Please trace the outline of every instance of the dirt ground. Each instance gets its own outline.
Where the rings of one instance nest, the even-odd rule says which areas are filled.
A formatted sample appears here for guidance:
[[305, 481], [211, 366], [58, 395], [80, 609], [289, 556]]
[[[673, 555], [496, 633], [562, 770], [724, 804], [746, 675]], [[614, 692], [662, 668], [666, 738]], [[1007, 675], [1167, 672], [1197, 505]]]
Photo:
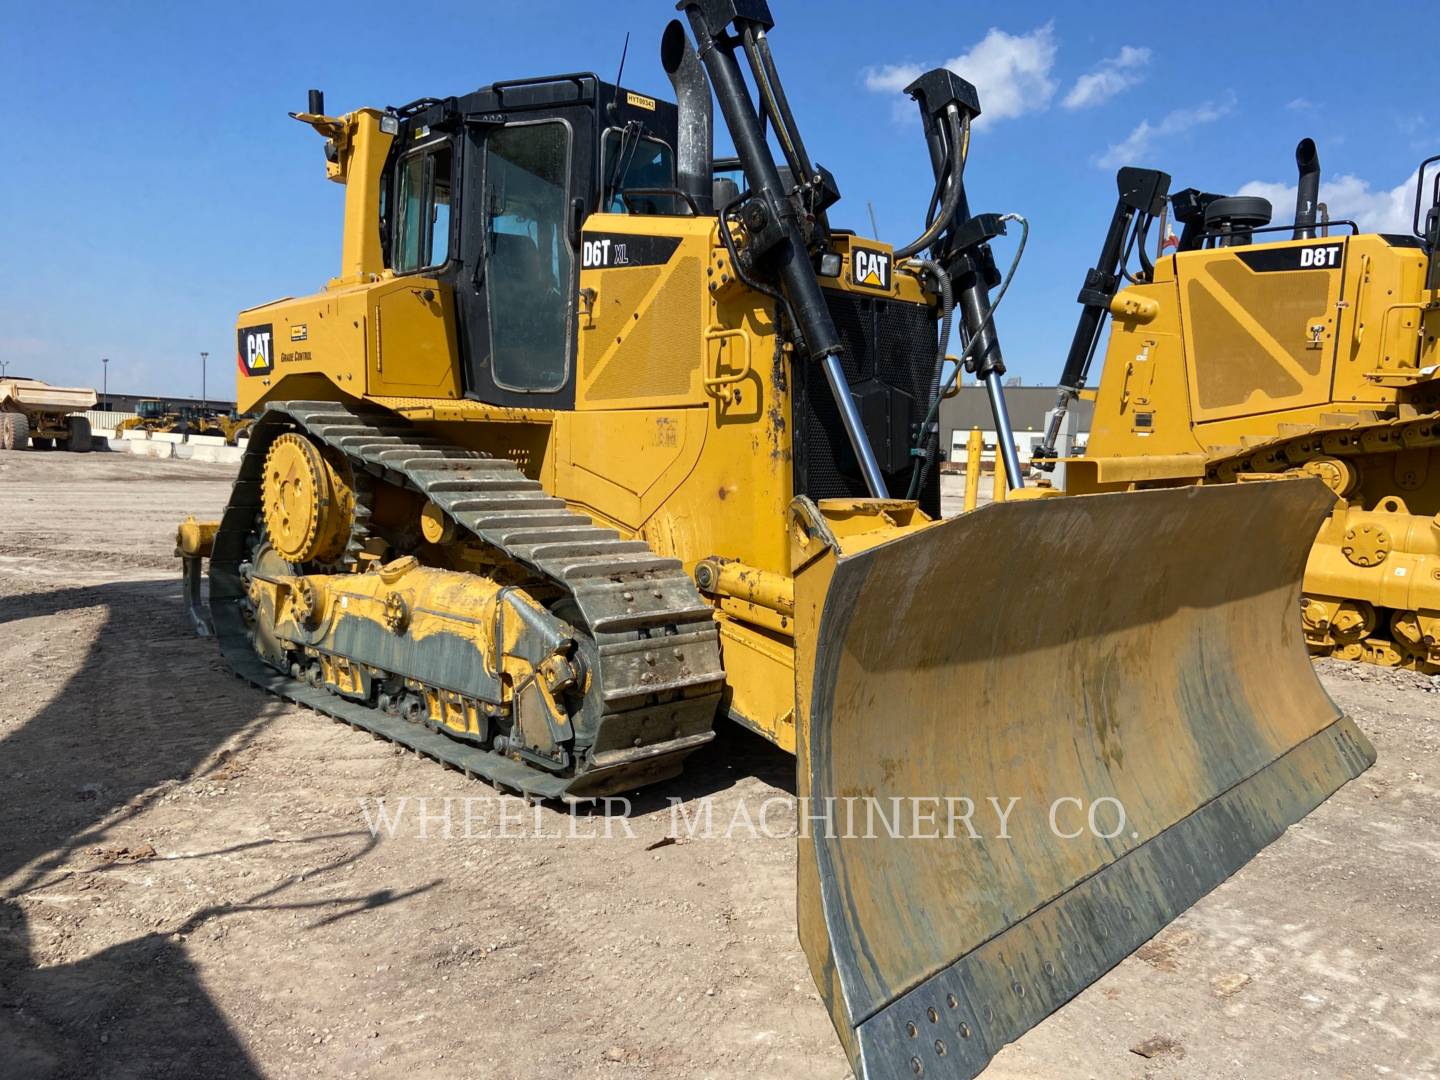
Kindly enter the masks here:
[[[212, 645], [187, 630], [172, 552], [174, 523], [185, 510], [215, 516], [227, 495], [231, 468], [126, 456], [0, 452], [0, 1073], [8, 1077], [602, 1077], [842, 1078], [849, 1074], [793, 934], [794, 840], [738, 837], [672, 843], [668, 797], [712, 797], [716, 819], [790, 792], [792, 761], [756, 738], [731, 729], [679, 779], [636, 800], [629, 831], [522, 805], [310, 712], [272, 701], [228, 674]], [[1320, 677], [1378, 747], [1379, 762], [1123, 964], [997, 1058], [986, 1078], [1433, 1077], [1440, 1072], [1440, 694], [1424, 677], [1323, 664]], [[394, 836], [372, 837], [366, 821], [381, 796], [392, 813], [408, 797]]]

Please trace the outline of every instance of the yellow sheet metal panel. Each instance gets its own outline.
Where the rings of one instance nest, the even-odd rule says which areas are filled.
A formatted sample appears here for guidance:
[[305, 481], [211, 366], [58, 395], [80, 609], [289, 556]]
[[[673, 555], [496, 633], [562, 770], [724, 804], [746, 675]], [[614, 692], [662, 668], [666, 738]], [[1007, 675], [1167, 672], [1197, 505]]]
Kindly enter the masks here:
[[361, 109], [343, 118], [343, 131], [331, 136], [336, 148], [335, 161], [326, 161], [330, 177], [345, 184], [346, 190], [341, 272], [337, 283], [365, 282], [385, 269], [379, 226], [383, 166], [390, 149], [392, 137], [380, 129], [382, 114], [375, 109]]
[[557, 416], [557, 495], [634, 533], [642, 529], [650, 517], [692, 473], [705, 450], [708, 433], [704, 408], [655, 409], [565, 413]]
[[369, 345], [371, 284], [336, 287], [308, 297], [286, 298], [243, 311], [237, 318], [237, 409], [241, 412], [255, 411], [269, 401], [310, 398], [330, 399], [340, 392], [357, 397], [367, 393], [367, 356]]
[[[1399, 375], [1418, 372], [1423, 365], [1421, 327], [1431, 298], [1424, 290], [1426, 259], [1421, 248], [1395, 247], [1376, 234], [1357, 235], [1348, 242], [1348, 261], [1340, 326], [1340, 347], [1333, 398], [1339, 402], [1392, 400], [1382, 384], [1372, 381], [1370, 375]], [[1433, 355], [1434, 341], [1427, 343]]]
[[1208, 459], [1202, 453], [1189, 454], [1113, 457], [1089, 456], [1066, 459], [1066, 476], [1067, 492], [1074, 494], [1084, 494], [1112, 488], [1118, 485], [1176, 479], [1197, 480], [1205, 476]]
[[361, 109], [339, 117], [308, 113], [290, 114], [296, 119], [309, 125], [326, 140], [326, 171], [328, 179], [346, 185], [341, 274], [330, 282], [332, 286], [368, 281], [385, 269], [379, 228], [381, 175], [392, 141], [392, 135], [381, 130], [384, 113], [375, 109]]
[[1191, 406], [1196, 420], [1218, 419], [1305, 405], [1317, 405], [1328, 400], [1337, 347], [1336, 319], [1346, 261], [1346, 238], [1218, 249], [1186, 253], [1177, 259], [1178, 279], [1185, 310], [1184, 330], [1191, 385]]
[[[1308, 538], [1331, 498], [1317, 481], [1158, 490], [991, 505], [849, 557], [828, 553], [797, 571], [798, 790], [813, 827], [801, 844], [800, 931], [810, 964], [860, 1076], [903, 1075], [973, 1076], [998, 1048], [1059, 1007], [1373, 760], [1373, 750], [1324, 694], [1309, 664], [1295, 615]], [[845, 817], [849, 807], [883, 814], [877, 827]], [[1084, 575], [1048, 572], [1084, 566]], [[1226, 573], [1206, 572], [1222, 557]]]
[[[1174, 258], [1157, 262], [1154, 283], [1129, 287], [1118, 294], [1113, 305], [1123, 312], [1112, 320], [1105, 360], [1095, 398], [1095, 408], [1087, 444], [1087, 456], [1164, 455], [1198, 452], [1190, 406], [1190, 383], [1182, 337], [1179, 297], [1174, 279]], [[1123, 314], [1130, 306], [1144, 319]]]
[[721, 614], [717, 619], [729, 693], [727, 709], [731, 719], [756, 732], [790, 754], [795, 752], [794, 652], [792, 641], [753, 625]]
[[582, 264], [577, 324], [578, 367], [576, 409], [641, 409], [699, 403], [704, 397], [702, 385], [705, 352], [704, 327], [711, 301], [705, 284], [713, 252], [719, 248], [713, 219], [596, 213], [587, 219], [582, 237]]
[[428, 277], [405, 276], [387, 280], [371, 289], [368, 393], [376, 395], [457, 398], [461, 396], [458, 341], [451, 289]]

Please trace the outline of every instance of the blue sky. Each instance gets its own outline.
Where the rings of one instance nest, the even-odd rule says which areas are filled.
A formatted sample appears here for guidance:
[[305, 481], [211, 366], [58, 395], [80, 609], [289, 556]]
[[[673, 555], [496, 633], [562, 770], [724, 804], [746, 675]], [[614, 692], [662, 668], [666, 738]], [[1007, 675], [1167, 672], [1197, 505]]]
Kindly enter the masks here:
[[[625, 83], [665, 95], [657, 41], [672, 8], [664, 2], [415, 5], [345, 4], [21, 4], [3, 0], [0, 87], [11, 106], [0, 223], [0, 357], [13, 373], [97, 386], [108, 355], [111, 391], [199, 394], [199, 351], [208, 349], [211, 394], [233, 393], [232, 329], [238, 309], [278, 296], [316, 291], [338, 269], [342, 188], [325, 181], [320, 139], [284, 114], [303, 107], [308, 86], [324, 88], [330, 112], [463, 92], [497, 79], [589, 69], [612, 79], [626, 30], [632, 33]], [[1252, 2], [1166, 16], [1154, 7], [1018, 3], [770, 2], [778, 23], [771, 40], [811, 155], [835, 172], [843, 197], [832, 220], [867, 233], [870, 201], [885, 239], [901, 244], [918, 231], [931, 181], [915, 110], [896, 89], [917, 68], [947, 63], [979, 86], [985, 115], [973, 141], [967, 177], [974, 210], [1019, 211], [1034, 225], [1029, 251], [997, 321], [1010, 368], [1028, 384], [1054, 382], [1075, 323], [1075, 292], [1097, 251], [1113, 202], [1115, 165], [1130, 163], [1166, 169], [1179, 187], [1258, 191], [1286, 204], [1296, 141], [1307, 134], [1318, 141], [1331, 211], [1388, 231], [1409, 220], [1409, 179], [1419, 158], [1439, 151], [1440, 75], [1424, 53], [1433, 13], [1428, 4], [1384, 3], [1310, 3], [1301, 27], [1292, 4]], [[1244, 42], [1234, 26], [1256, 29]]]

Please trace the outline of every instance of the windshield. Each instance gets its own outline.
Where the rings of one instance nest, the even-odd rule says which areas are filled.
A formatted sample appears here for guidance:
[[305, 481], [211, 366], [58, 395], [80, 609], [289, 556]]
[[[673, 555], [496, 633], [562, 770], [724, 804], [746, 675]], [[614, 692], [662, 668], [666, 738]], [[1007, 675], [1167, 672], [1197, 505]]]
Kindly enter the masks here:
[[645, 195], [622, 199], [621, 192], [648, 189], [673, 189], [675, 185], [673, 151], [665, 142], [641, 134], [635, 127], [628, 126], [624, 129], [610, 129], [605, 132], [602, 144], [602, 179], [604, 186], [602, 212], [667, 214], [675, 213], [675, 197], [670, 195]]

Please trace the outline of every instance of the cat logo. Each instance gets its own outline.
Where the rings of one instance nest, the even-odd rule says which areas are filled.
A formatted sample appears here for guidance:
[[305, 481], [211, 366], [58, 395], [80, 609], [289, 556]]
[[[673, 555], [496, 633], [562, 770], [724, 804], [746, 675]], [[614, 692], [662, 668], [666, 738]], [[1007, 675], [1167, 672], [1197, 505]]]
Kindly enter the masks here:
[[237, 362], [242, 375], [270, 374], [273, 369], [274, 362], [273, 343], [273, 328], [271, 324], [241, 328], [237, 331]]
[[891, 286], [891, 277], [892, 255], [890, 251], [852, 245], [851, 250], [853, 284], [869, 287], [888, 292]]

